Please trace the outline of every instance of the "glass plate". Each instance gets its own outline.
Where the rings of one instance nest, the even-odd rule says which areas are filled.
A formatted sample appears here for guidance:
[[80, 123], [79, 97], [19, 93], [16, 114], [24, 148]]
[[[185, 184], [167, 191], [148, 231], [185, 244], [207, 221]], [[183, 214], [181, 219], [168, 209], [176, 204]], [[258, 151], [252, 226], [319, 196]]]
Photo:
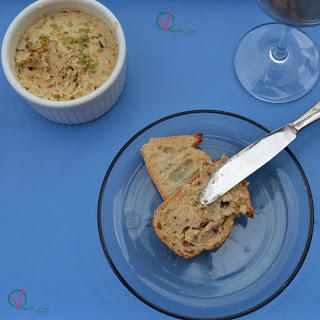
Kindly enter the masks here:
[[266, 134], [268, 130], [253, 121], [237, 115], [224, 112], [208, 110], [197, 110], [172, 115], [153, 123], [134, 136], [120, 151], [111, 164], [105, 176], [101, 189], [98, 208], [98, 224], [101, 243], [109, 264], [122, 283], [137, 297], [148, 305], [166, 314], [180, 318], [198, 318], [229, 319], [249, 313], [268, 303], [287, 287], [299, 270], [306, 256], [312, 236], [313, 226], [313, 206], [311, 194], [307, 180], [301, 167], [292, 153], [287, 148], [247, 179], [250, 183], [249, 190], [255, 213], [254, 220], [243, 216], [236, 219], [230, 236], [220, 247], [187, 260], [174, 253], [158, 238], [152, 227], [152, 217], [156, 208], [162, 203], [162, 199], [150, 178], [139, 150], [151, 138], [156, 137], [203, 133], [204, 137], [199, 148], [206, 152], [214, 159], [219, 159], [222, 154], [231, 156]]

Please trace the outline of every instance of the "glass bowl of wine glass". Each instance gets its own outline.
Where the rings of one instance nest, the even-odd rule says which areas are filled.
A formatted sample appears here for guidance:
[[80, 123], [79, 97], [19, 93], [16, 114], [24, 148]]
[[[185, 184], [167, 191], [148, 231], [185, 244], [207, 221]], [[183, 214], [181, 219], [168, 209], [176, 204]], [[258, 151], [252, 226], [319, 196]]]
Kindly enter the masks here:
[[262, 100], [273, 103], [283, 103], [295, 100], [303, 96], [311, 90], [315, 84], [319, 76], [320, 62], [318, 49], [312, 40], [303, 32], [296, 28], [312, 26], [320, 24], [320, 1], [316, 0], [257, 0], [257, 2], [264, 12], [279, 23], [271, 23], [256, 27], [250, 31], [241, 39], [236, 50], [234, 60], [234, 65], [236, 74], [240, 82], [249, 93]]

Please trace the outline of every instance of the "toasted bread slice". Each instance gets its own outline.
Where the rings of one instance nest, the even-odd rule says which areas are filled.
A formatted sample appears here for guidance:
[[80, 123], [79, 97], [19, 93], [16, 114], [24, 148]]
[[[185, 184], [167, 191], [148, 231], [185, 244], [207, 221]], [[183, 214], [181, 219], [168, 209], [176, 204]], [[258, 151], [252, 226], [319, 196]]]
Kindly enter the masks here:
[[165, 200], [185, 184], [196, 174], [202, 169], [212, 163], [210, 156], [198, 149], [194, 149], [202, 142], [202, 133], [192, 135], [174, 136], [159, 138], [153, 138], [141, 148], [141, 153], [144, 158], [148, 171], [163, 199]]
[[156, 209], [153, 219], [153, 227], [160, 239], [174, 251], [185, 258], [190, 258], [198, 254], [204, 250], [208, 250], [220, 246], [230, 233], [233, 225], [234, 218], [241, 213], [253, 218], [253, 212], [247, 187], [247, 182], [243, 181], [236, 186], [216, 201], [208, 205], [202, 205], [200, 201], [200, 196], [203, 188], [208, 180], [212, 175], [227, 159], [224, 155], [220, 160], [208, 166], [203, 170], [192, 178], [189, 182], [176, 192]]

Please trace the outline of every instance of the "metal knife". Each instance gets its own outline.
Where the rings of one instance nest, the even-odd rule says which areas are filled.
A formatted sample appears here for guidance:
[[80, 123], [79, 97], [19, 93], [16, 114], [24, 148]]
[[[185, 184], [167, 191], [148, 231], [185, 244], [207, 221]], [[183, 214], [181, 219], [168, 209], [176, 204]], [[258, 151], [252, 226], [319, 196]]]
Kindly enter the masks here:
[[309, 124], [320, 118], [320, 101], [296, 120], [274, 131], [250, 145], [225, 162], [223, 166], [214, 173], [202, 191], [200, 200], [202, 204], [209, 204], [216, 200], [240, 182], [265, 164], [273, 158], [292, 142], [300, 131]]

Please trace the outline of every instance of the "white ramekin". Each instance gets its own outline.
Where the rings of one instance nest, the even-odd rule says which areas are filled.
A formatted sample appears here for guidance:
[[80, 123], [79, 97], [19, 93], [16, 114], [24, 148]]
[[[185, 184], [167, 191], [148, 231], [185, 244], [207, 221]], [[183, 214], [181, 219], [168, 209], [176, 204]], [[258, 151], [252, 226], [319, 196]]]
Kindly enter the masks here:
[[[33, 3], [23, 10], [14, 20], [9, 27], [3, 40], [2, 47], [2, 64], [4, 72], [9, 82], [12, 86], [28, 103], [33, 109], [44, 117], [54, 122], [66, 124], [75, 124], [84, 123], [95, 119], [106, 113], [117, 101], [123, 89], [125, 81], [125, 74], [126, 46], [124, 34], [120, 24], [112, 12], [100, 3], [94, 0], [40, 0]], [[27, 91], [19, 82], [16, 77], [15, 70], [15, 63], [14, 58], [19, 37], [24, 32], [28, 25], [41, 16], [66, 8], [76, 8], [103, 20], [108, 24], [113, 31], [117, 39], [119, 47], [119, 55], [117, 63], [113, 72], [107, 81], [96, 90], [88, 95], [74, 100], [66, 101], [51, 101], [36, 96]]]

